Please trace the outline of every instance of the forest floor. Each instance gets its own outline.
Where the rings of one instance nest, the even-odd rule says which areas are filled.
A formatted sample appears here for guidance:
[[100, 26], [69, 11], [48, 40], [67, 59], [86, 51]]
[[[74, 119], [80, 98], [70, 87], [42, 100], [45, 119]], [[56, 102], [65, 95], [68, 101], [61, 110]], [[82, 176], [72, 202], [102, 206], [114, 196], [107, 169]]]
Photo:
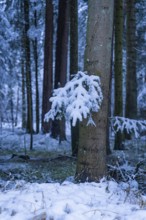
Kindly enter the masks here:
[[[76, 219], [81, 220], [102, 220], [131, 220], [132, 218], [136, 220], [145, 220], [146, 212], [146, 136], [138, 140], [126, 141], [124, 150], [120, 151], [113, 151], [112, 155], [108, 156], [107, 161], [109, 172], [108, 178], [103, 180], [99, 183], [95, 183], [75, 184], [74, 176], [76, 167], [76, 158], [71, 156], [70, 135], [67, 136], [67, 141], [60, 143], [46, 135], [40, 134], [34, 135], [33, 150], [29, 151], [29, 135], [24, 133], [21, 129], [17, 129], [13, 132], [8, 128], [1, 131], [0, 136], [0, 220], [4, 219], [21, 220], [39, 219], [52, 220], [72, 220]], [[114, 140], [111, 139], [111, 146]]]
[[[71, 156], [71, 152], [70, 139], [69, 135], [67, 136], [68, 140], [61, 143], [60, 145], [58, 140], [51, 139], [49, 135], [45, 135], [41, 134], [33, 135], [33, 150], [29, 150], [29, 135], [24, 133], [21, 129], [16, 129], [12, 133], [11, 129], [3, 129], [0, 135], [0, 182], [7, 181], [20, 180], [24, 180], [28, 182], [48, 183], [53, 182], [63, 182], [66, 178], [74, 176], [76, 167], [76, 158]], [[146, 137], [139, 139], [134, 139], [131, 141], [126, 141], [124, 144], [124, 150], [120, 151], [112, 151], [112, 154], [108, 156], [107, 161], [110, 172], [114, 178], [121, 180], [128, 178], [132, 178], [131, 176], [135, 174], [137, 168], [143, 175], [143, 180], [141, 180], [146, 192]], [[113, 145], [113, 137], [111, 140], [111, 145]], [[117, 170], [116, 175], [115, 173], [115, 169]]]
[[34, 142], [33, 143], [33, 150], [29, 150], [29, 135], [24, 133], [18, 129], [13, 132], [9, 129], [4, 129], [0, 136], [0, 181], [24, 180], [28, 182], [48, 183], [49, 182], [61, 182], [65, 180], [69, 176], [74, 176], [75, 172], [76, 162], [76, 158], [71, 156], [71, 150], [69, 141], [62, 142], [61, 144], [56, 140], [50, 139], [49, 135], [45, 135], [41, 134], [33, 135]]

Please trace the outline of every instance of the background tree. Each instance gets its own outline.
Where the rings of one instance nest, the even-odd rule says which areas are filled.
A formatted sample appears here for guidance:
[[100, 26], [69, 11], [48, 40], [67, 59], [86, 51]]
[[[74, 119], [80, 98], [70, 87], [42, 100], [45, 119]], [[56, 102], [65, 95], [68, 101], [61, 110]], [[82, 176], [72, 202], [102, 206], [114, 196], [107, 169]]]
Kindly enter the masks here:
[[83, 71], [84, 69], [84, 55], [86, 42], [86, 38], [87, 22], [88, 6], [88, 2], [83, 0], [79, 0], [81, 1], [78, 1], [78, 19], [79, 17], [78, 22], [78, 69]]
[[[70, 0], [70, 74], [72, 79], [72, 75], [76, 74], [78, 70], [78, 1], [76, 0]], [[79, 135], [79, 123], [78, 121], [75, 127], [71, 126], [71, 137], [72, 151], [72, 155], [75, 156], [76, 156], [78, 151]]]
[[[136, 0], [136, 39], [137, 43], [136, 47], [137, 59], [137, 76], [138, 98], [138, 113], [140, 118], [145, 119], [146, 119], [146, 90], [145, 92], [146, 84], [146, 65], [145, 67], [146, 59], [146, 53], [145, 55], [146, 47], [146, 40], [145, 36], [146, 24], [145, 19], [146, 21], [146, 1], [142, 0], [143, 1]], [[139, 58], [141, 59], [138, 59]]]
[[19, 24], [19, 28], [20, 44], [20, 63], [21, 69], [20, 68], [21, 77], [20, 75], [21, 81], [21, 125], [22, 129], [26, 129], [27, 113], [27, 109], [26, 92], [26, 80], [25, 63], [25, 36], [24, 19], [24, 2], [20, 1], [22, 2], [19, 5], [19, 12], [21, 15], [22, 19]]
[[26, 78], [26, 82], [27, 100], [27, 130], [30, 134], [31, 139], [30, 140], [30, 148], [32, 151], [33, 145], [33, 112], [32, 95], [31, 72], [30, 55], [30, 42], [28, 34], [29, 28], [30, 28], [29, 23], [29, 2], [28, 0], [24, 0], [24, 17], [25, 21], [24, 30], [24, 38], [25, 56], [25, 64]]
[[[35, 110], [36, 126], [36, 133], [39, 133], [40, 121], [39, 100], [39, 92], [38, 75], [38, 40], [36, 35], [32, 41], [33, 46], [34, 58], [35, 74], [35, 90], [36, 94], [35, 101]], [[34, 26], [37, 31], [38, 21], [38, 16], [36, 6], [37, 8], [37, 4], [35, 1], [33, 6], [34, 8]]]
[[14, 90], [14, 86], [16, 91], [19, 85], [19, 78], [18, 76], [20, 68], [19, 67], [19, 51], [18, 53], [19, 45], [19, 41], [18, 28], [16, 24], [16, 23], [19, 24], [18, 16], [19, 6], [18, 1], [16, 1], [16, 6], [15, 11], [13, 11], [12, 2], [7, 1], [4, 6], [3, 4], [0, 5], [5, 7], [0, 7], [0, 38], [1, 42], [0, 49], [0, 99], [1, 103], [0, 112], [0, 118], [1, 122], [6, 121], [11, 124], [13, 129], [14, 129], [14, 121], [16, 117], [17, 107], [14, 99], [15, 99], [17, 95], [15, 95]]
[[132, 119], [135, 118], [137, 118], [137, 86], [136, 67], [136, 32], [135, 7], [135, 0], [127, 1], [129, 0], [126, 1], [127, 5], [127, 23], [126, 27], [127, 27], [126, 33], [127, 55], [127, 61], [126, 80], [126, 103], [125, 116]]
[[[68, 41], [69, 21], [69, 1], [65, 0], [59, 0], [58, 16], [57, 29], [56, 51], [55, 57], [56, 55], [55, 66], [55, 88], [57, 88], [60, 86], [64, 86], [66, 82], [67, 78], [67, 63], [68, 45]], [[58, 120], [56, 120], [52, 122], [51, 136], [54, 138], [55, 138], [59, 137], [60, 141], [66, 139], [65, 132], [65, 122], [63, 119], [60, 123]]]
[[[114, 55], [115, 60], [114, 61], [114, 70], [115, 84], [114, 82], [115, 88], [115, 96], [114, 101], [115, 99], [114, 108], [114, 115], [117, 116], [123, 116], [123, 74], [123, 61], [122, 63], [123, 57], [123, 15], [123, 0], [119, 0], [117, 1], [115, 0], [115, 8], [114, 21], [114, 25], [115, 29], [114, 30], [115, 36]], [[117, 150], [121, 149], [122, 145], [122, 134], [119, 132], [117, 132], [115, 136], [115, 144], [114, 149], [118, 149]]]
[[45, 36], [44, 55], [44, 70], [43, 81], [43, 85], [42, 104], [42, 130], [44, 133], [48, 133], [50, 130], [50, 124], [46, 122], [44, 122], [44, 116], [50, 108], [50, 104], [49, 99], [51, 95], [52, 91], [52, 87], [53, 81], [52, 83], [53, 69], [53, 7], [52, 0], [46, 0], [46, 7], [45, 26]]
[[22, 58], [21, 63], [21, 76], [22, 74], [21, 79], [22, 79], [21, 82], [21, 87], [22, 99], [21, 97], [22, 101], [22, 115], [21, 113], [22, 117], [21, 115], [22, 119], [22, 128], [25, 129], [26, 129], [26, 85], [25, 74], [24, 65], [24, 61]]
[[80, 125], [79, 140], [78, 163], [77, 161], [76, 179], [79, 181], [96, 181], [105, 175], [106, 171], [106, 158], [107, 124], [108, 119], [109, 97], [111, 61], [112, 36], [113, 26], [113, 19], [114, 1], [112, 0], [111, 1], [107, 0], [99, 1], [89, 0], [88, 5], [88, 12], [87, 35], [87, 41], [85, 53], [85, 69], [91, 74], [99, 75], [101, 78], [101, 82], [104, 100], [98, 113], [93, 113], [93, 118], [96, 124], [96, 127], [92, 126], [86, 126], [87, 122], [85, 119]]

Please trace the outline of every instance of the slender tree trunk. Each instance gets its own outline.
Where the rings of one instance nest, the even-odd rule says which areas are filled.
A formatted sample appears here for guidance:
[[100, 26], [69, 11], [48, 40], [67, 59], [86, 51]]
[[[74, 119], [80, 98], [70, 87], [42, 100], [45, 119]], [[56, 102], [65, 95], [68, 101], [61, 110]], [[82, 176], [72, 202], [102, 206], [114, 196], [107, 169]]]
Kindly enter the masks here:
[[10, 86], [10, 105], [11, 119], [12, 131], [14, 131], [14, 105], [13, 100], [14, 96], [13, 98], [13, 93], [12, 86]]
[[35, 106], [36, 110], [36, 133], [39, 133], [40, 122], [40, 118], [39, 105], [39, 92], [38, 77], [38, 50], [37, 52], [38, 48], [37, 43], [37, 39], [35, 39], [34, 46], [34, 51], [35, 67], [35, 80], [36, 96], [36, 108]]
[[[123, 64], [122, 66], [123, 54], [122, 50], [123, 48], [123, 0], [119, 0], [117, 1], [115, 0], [115, 46], [114, 50], [115, 54], [115, 63], [114, 67], [115, 79], [115, 98], [114, 115], [117, 116], [123, 116], [123, 75]], [[117, 150], [122, 149], [122, 144], [123, 136], [120, 132], [116, 132], [118, 133], [115, 136], [115, 144], [114, 149]]]
[[26, 115], [27, 111], [26, 90], [26, 75], [25, 66], [26, 68], [25, 61], [26, 63], [25, 58], [25, 40], [26, 42], [25, 37], [25, 28], [24, 21], [25, 23], [24, 14], [24, 2], [21, 1], [19, 6], [20, 8], [20, 13], [22, 17], [22, 21], [20, 23], [21, 42], [21, 90], [22, 98], [21, 96], [22, 102], [22, 120], [21, 125], [22, 123], [22, 129], [26, 129], [26, 121], [27, 117]]
[[44, 121], [44, 117], [45, 115], [49, 110], [51, 106], [49, 100], [50, 96], [51, 98], [52, 91], [52, 87], [53, 81], [52, 83], [53, 67], [53, 9], [52, 0], [46, 0], [46, 8], [45, 27], [45, 37], [44, 56], [44, 70], [43, 85], [42, 104], [42, 130], [44, 133], [48, 133], [50, 130], [50, 123]]
[[15, 125], [16, 127], [18, 123], [18, 119], [19, 105], [19, 101], [20, 97], [19, 96], [19, 86], [17, 90], [17, 95], [16, 108], [15, 121]]
[[[34, 57], [35, 69], [35, 81], [36, 97], [36, 101], [35, 99], [36, 103], [34, 104], [36, 104], [35, 108], [36, 114], [36, 133], [39, 133], [40, 116], [39, 107], [39, 92], [38, 77], [38, 45], [37, 38], [36, 36], [33, 42]], [[37, 12], [35, 9], [34, 16], [34, 24], [37, 29]], [[36, 2], [35, 1], [34, 6], [36, 6]]]
[[[76, 0], [70, 0], [70, 74], [72, 79], [72, 75], [76, 74], [78, 70], [78, 1]], [[75, 127], [71, 126], [71, 137], [72, 151], [72, 155], [75, 156], [76, 156], [78, 152], [79, 136], [79, 123], [78, 121]]]
[[22, 59], [21, 63], [21, 67], [22, 81], [22, 128], [25, 129], [26, 129], [26, 80], [24, 70], [24, 63]]
[[33, 112], [32, 95], [31, 75], [30, 57], [30, 43], [28, 35], [29, 25], [29, 2], [28, 0], [24, 0], [24, 9], [25, 27], [25, 35], [24, 39], [25, 43], [24, 42], [25, 50], [25, 62], [26, 68], [25, 66], [26, 76], [26, 81], [27, 99], [27, 130], [30, 134], [30, 150], [32, 150], [33, 146]]
[[79, 138], [79, 146], [77, 167], [76, 174], [76, 179], [81, 182], [88, 181], [97, 181], [101, 178], [106, 174], [106, 156], [107, 134], [108, 118], [109, 106], [110, 82], [111, 72], [110, 74], [111, 66], [111, 56], [112, 42], [113, 22], [113, 18], [114, 0], [104, 0], [100, 1], [90, 0], [88, 2], [88, 11], [87, 36], [87, 41], [85, 53], [85, 70], [87, 70], [89, 74], [93, 74], [101, 76], [101, 81], [103, 96], [104, 98], [102, 103], [101, 108], [98, 113], [93, 113], [93, 118], [96, 124], [96, 127], [92, 126], [86, 126], [88, 120], [84, 120], [80, 125]]
[[[69, 15], [69, 1], [65, 0], [59, 0], [59, 8], [58, 23], [57, 32], [56, 49], [56, 53], [55, 72], [55, 88], [58, 88], [59, 86], [63, 87], [64, 86], [66, 82], [67, 70], [67, 62], [68, 42], [68, 37], [69, 19], [68, 21]], [[53, 121], [52, 124], [51, 135], [54, 139], [55, 138], [59, 137], [60, 142], [61, 141], [66, 139], [65, 130], [65, 121], [64, 118], [61, 122], [61, 123], [57, 120]]]

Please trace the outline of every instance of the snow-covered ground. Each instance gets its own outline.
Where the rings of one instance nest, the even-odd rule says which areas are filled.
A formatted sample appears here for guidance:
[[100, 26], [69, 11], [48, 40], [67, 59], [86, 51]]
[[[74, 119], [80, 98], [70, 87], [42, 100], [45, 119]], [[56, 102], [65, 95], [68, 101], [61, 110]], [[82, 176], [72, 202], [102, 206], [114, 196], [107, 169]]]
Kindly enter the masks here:
[[[63, 220], [133, 220], [146, 220], [146, 196], [140, 196], [137, 190], [131, 186], [127, 184], [121, 184], [119, 185], [113, 181], [102, 180], [100, 183], [85, 183], [75, 184], [70, 181], [65, 181], [61, 184], [57, 183], [40, 184], [36, 183], [30, 184], [22, 181], [16, 182], [14, 189], [10, 190], [4, 190], [0, 192], [0, 220], [26, 220], [30, 219]], [[135, 184], [132, 185], [135, 187]]]
[[[134, 180], [128, 183], [120, 183], [118, 184], [114, 181], [108, 181], [104, 179], [99, 183], [85, 183], [75, 184], [72, 177], [68, 177], [63, 183], [31, 183], [20, 180], [6, 181], [0, 183], [0, 220], [73, 220], [142, 220], [146, 220], [146, 195], [141, 195], [138, 189], [137, 182]], [[69, 140], [59, 145], [58, 141], [52, 140], [49, 135], [45, 136], [40, 134], [34, 136], [34, 150], [50, 151], [55, 150], [59, 152], [64, 152], [68, 154], [70, 151], [70, 144]], [[8, 130], [4, 130], [0, 137], [1, 142], [0, 148], [1, 152], [5, 149], [15, 151], [17, 152], [20, 148], [24, 149], [24, 135], [16, 130], [15, 133], [8, 132]], [[26, 146], [28, 146], [30, 136], [26, 135]], [[29, 154], [29, 149], [26, 150]]]

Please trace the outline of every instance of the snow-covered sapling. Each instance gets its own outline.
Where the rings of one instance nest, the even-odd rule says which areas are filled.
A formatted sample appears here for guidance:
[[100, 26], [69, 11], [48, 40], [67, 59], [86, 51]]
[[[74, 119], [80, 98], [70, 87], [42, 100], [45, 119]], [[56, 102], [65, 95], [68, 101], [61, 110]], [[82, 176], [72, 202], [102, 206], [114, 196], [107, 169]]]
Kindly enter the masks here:
[[50, 110], [45, 116], [45, 121], [49, 121], [50, 119], [54, 120], [56, 117], [56, 119], [60, 119], [63, 117], [72, 122], [72, 125], [75, 126], [77, 121], [78, 120], [82, 122], [83, 118], [88, 118], [88, 122], [87, 125], [90, 124], [96, 125], [95, 124], [92, 118], [92, 112], [98, 112], [100, 108], [103, 98], [101, 87], [100, 79], [98, 76], [92, 75], [88, 75], [88, 73], [79, 71], [73, 78], [72, 80], [67, 83], [64, 87], [56, 89], [53, 91], [53, 95], [50, 99], [50, 102], [52, 102], [52, 105]]
[[116, 116], [116, 117], [111, 118], [111, 124], [113, 129], [115, 133], [119, 131], [122, 132], [126, 131], [127, 133], [131, 134], [133, 133], [137, 139], [139, 137], [141, 132], [146, 130], [146, 120], [137, 120], [121, 117]]

